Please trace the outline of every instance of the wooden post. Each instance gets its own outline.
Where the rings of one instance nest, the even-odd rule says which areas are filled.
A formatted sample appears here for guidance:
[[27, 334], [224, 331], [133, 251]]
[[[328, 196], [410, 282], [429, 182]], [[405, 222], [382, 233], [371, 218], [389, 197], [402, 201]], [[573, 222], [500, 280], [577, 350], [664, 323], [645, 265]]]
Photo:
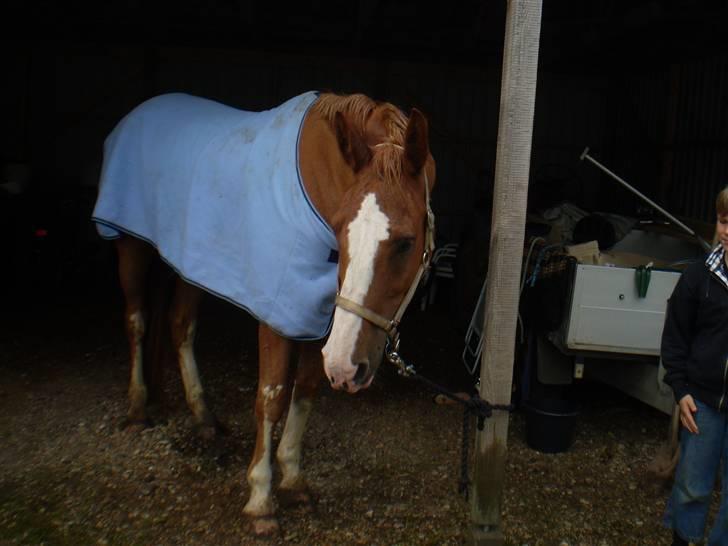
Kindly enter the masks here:
[[[523, 251], [539, 46], [542, 0], [509, 0], [507, 9], [493, 203], [493, 214], [484, 330], [484, 349], [481, 362], [480, 397], [493, 404], [510, 404], [519, 292], [519, 284]], [[485, 421], [484, 429], [476, 434], [471, 513], [472, 543], [479, 546], [503, 544], [500, 517], [507, 448], [509, 413], [505, 411], [494, 411], [493, 416]]]

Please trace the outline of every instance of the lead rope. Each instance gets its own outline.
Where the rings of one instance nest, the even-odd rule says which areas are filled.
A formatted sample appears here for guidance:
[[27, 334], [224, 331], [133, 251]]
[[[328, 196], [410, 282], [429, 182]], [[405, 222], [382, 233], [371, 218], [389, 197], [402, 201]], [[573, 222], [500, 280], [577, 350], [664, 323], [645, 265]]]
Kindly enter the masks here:
[[471, 427], [470, 413], [467, 408], [463, 412], [462, 426], [461, 443], [460, 477], [458, 485], [458, 493], [462, 495], [466, 501], [469, 500], [469, 489], [470, 481], [468, 472], [469, 466], [470, 429]]
[[480, 398], [477, 390], [467, 399], [461, 397], [453, 392], [418, 373], [412, 365], [406, 363], [398, 353], [399, 338], [394, 346], [388, 342], [385, 351], [388, 361], [397, 367], [399, 375], [417, 380], [424, 384], [432, 390], [447, 397], [452, 400], [463, 405], [464, 409], [462, 430], [460, 478], [458, 486], [458, 493], [463, 494], [468, 501], [470, 480], [468, 472], [469, 464], [470, 428], [470, 416], [476, 416], [478, 430], [483, 431], [485, 419], [491, 417], [494, 410], [512, 412], [516, 406], [512, 404], [492, 404]]
[[425, 248], [425, 253], [422, 264], [415, 280], [392, 322], [396, 326], [391, 330], [387, 331], [388, 337], [385, 352], [387, 359], [397, 367], [400, 375], [418, 380], [434, 391], [464, 405], [461, 448], [461, 464], [458, 491], [468, 501], [470, 480], [468, 472], [469, 466], [470, 426], [470, 416], [476, 416], [478, 429], [482, 431], [484, 426], [484, 420], [492, 415], [493, 410], [513, 411], [514, 405], [493, 405], [480, 398], [477, 391], [468, 399], [464, 399], [449, 390], [419, 374], [412, 365], [406, 363], [398, 353], [400, 340], [398, 326], [400, 320], [418, 284], [421, 277], [430, 265], [430, 260], [435, 249], [434, 232], [434, 215], [430, 206], [429, 185], [425, 172], [425, 196], [427, 220]]

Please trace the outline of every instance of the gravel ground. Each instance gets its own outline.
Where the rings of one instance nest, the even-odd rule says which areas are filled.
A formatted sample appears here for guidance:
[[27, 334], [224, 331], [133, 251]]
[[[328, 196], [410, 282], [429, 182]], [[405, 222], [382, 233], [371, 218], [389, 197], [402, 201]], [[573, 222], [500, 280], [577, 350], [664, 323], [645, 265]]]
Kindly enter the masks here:
[[[281, 536], [265, 541], [249, 538], [241, 512], [249, 490], [243, 476], [255, 441], [252, 408], [256, 378], [255, 325], [248, 317], [224, 304], [209, 302], [203, 307], [198, 337], [198, 362], [211, 406], [228, 431], [207, 444], [194, 437], [177, 372], [168, 373], [166, 406], [153, 427], [136, 434], [118, 428], [125, 414], [128, 365], [118, 299], [91, 292], [82, 302], [25, 305], [19, 312], [2, 315], [0, 340], [0, 544], [213, 545], [244, 544], [284, 544], [451, 545], [467, 542], [470, 505], [458, 492], [462, 411], [458, 406], [433, 404], [432, 392], [384, 367], [370, 390], [353, 396], [323, 389], [305, 438], [304, 464], [318, 500], [315, 512], [280, 511]], [[646, 470], [668, 428], [668, 416], [602, 387], [586, 384], [573, 447], [565, 453], [545, 455], [526, 446], [522, 411], [512, 413], [508, 446], [507, 479], [504, 490], [502, 528], [508, 545], [665, 545], [671, 542], [659, 523], [667, 492]], [[413, 311], [405, 320], [402, 354], [423, 373], [454, 388], [462, 386], [461, 336], [453, 331], [446, 313], [436, 310], [425, 312]]]

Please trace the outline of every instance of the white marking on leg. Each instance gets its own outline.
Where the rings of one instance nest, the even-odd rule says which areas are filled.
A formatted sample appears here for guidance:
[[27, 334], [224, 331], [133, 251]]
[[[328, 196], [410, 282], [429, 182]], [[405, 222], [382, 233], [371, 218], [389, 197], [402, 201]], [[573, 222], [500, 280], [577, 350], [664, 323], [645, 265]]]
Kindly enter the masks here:
[[273, 386], [266, 385], [263, 390], [263, 397], [266, 404], [269, 402], [274, 400], [279, 397], [284, 386], [280, 385]]
[[195, 335], [196, 321], [192, 321], [188, 327], [185, 338], [179, 349], [179, 360], [182, 377], [187, 402], [196, 417], [200, 418], [206, 411], [206, 407], [204, 403], [204, 393], [199, 376], [193, 349], [194, 339]]
[[263, 426], [264, 449], [260, 460], [249, 470], [247, 480], [252, 492], [244, 509], [244, 513], [253, 516], [269, 515], [273, 513], [273, 508], [271, 491], [272, 471], [270, 460], [271, 453], [272, 424], [268, 419], [264, 419]]
[[[348, 238], [349, 262], [340, 291], [341, 296], [362, 305], [370, 287], [374, 274], [375, 259], [380, 243], [389, 237], [389, 219], [381, 210], [373, 193], [369, 193], [364, 198], [355, 218], [348, 226]], [[363, 320], [357, 315], [337, 307], [335, 311], [332, 330], [328, 340], [322, 351], [327, 376], [333, 379], [335, 386], [340, 386], [353, 379], [357, 369], [352, 360], [353, 351]]]
[[308, 399], [295, 400], [295, 387], [283, 433], [277, 451], [277, 459], [281, 470], [282, 476], [280, 487], [286, 489], [295, 489], [301, 479], [301, 469], [300, 465], [301, 457], [302, 440], [306, 425], [313, 406], [312, 400]]

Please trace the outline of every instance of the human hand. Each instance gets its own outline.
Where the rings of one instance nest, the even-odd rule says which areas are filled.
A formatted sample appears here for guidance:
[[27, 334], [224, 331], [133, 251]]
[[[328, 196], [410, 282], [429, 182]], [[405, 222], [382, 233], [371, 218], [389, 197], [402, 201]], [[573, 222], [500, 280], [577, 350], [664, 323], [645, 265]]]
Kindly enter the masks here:
[[699, 431], [693, 415], [698, 411], [692, 396], [688, 394], [679, 400], [680, 414], [680, 419], [683, 426], [690, 432], [698, 435]]

